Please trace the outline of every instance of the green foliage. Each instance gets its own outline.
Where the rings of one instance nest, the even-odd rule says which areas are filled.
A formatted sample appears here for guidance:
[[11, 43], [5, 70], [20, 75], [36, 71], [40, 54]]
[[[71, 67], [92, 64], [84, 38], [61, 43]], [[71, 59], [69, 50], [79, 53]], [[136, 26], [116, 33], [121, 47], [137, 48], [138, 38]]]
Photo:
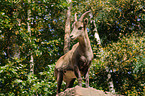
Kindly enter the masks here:
[[26, 75], [28, 70], [26, 69], [26, 65], [23, 65], [21, 60], [15, 59], [11, 60], [12, 61], [8, 60], [7, 64], [5, 66], [1, 66], [0, 71], [1, 69], [0, 74], [0, 80], [1, 84], [0, 82], [1, 86], [0, 93], [3, 94], [1, 93], [5, 94], [16, 93], [19, 88], [15, 86], [17, 86], [18, 85], [13, 82], [17, 79], [19, 79], [16, 81], [20, 82], [21, 82], [21, 81], [26, 79]]
[[107, 91], [109, 90], [107, 79], [107, 76], [108, 74], [105, 69], [104, 62], [100, 60], [95, 59], [94, 61], [93, 59], [92, 65], [90, 71], [90, 86], [97, 89]]
[[[113, 83], [117, 85], [116, 91], [117, 89], [117, 91], [121, 90], [121, 93], [126, 94], [125, 92], [128, 90], [136, 89], [136, 91], [140, 93], [141, 92], [143, 91], [143, 86], [140, 85], [143, 84], [144, 84], [144, 79], [145, 75], [144, 73], [145, 69], [144, 69], [145, 67], [144, 62], [145, 64], [144, 57], [145, 59], [144, 51], [143, 51], [145, 47], [145, 41], [144, 43], [145, 38], [143, 34], [143, 37], [138, 36], [135, 34], [131, 34], [133, 35], [128, 35], [128, 37], [126, 37], [120, 38], [120, 40], [119, 42], [108, 45], [105, 50], [107, 51], [106, 54], [105, 63], [108, 67], [109, 69], [112, 73], [112, 77], [114, 81], [119, 81]], [[122, 84], [120, 85], [124, 87], [119, 87], [118, 84]]]
[[9, 62], [9, 64], [4, 66], [1, 66], [0, 72], [1, 80], [0, 78], [1, 84], [0, 95], [21, 95], [50, 95], [48, 96], [56, 94], [55, 90], [56, 88], [56, 84], [55, 79], [53, 74], [54, 72], [53, 67], [54, 69], [54, 65], [51, 66], [51, 65], [48, 66], [48, 70], [43, 72], [40, 72], [39, 75], [42, 78], [40, 79], [35, 75], [31, 73], [29, 73], [25, 71], [27, 69], [22, 64], [18, 64], [20, 63], [19, 61], [17, 65], [16, 63], [14, 68], [14, 63]]
[[[93, 63], [93, 65], [91, 69], [91, 83], [89, 84], [93, 85], [91, 86], [100, 89], [99, 85], [100, 86], [103, 87], [103, 90], [107, 90], [108, 83], [106, 82], [107, 76], [108, 73], [106, 72], [105, 68], [109, 68], [108, 69], [112, 76], [111, 78], [112, 78], [114, 82], [114, 86], [117, 92], [121, 93], [122, 94], [131, 95], [135, 94], [136, 95], [143, 95], [144, 93], [145, 73], [144, 75], [145, 69], [145, 55], [144, 51], [145, 45], [145, 37], [144, 33], [140, 32], [142, 33], [142, 36], [138, 36], [135, 32], [131, 35], [123, 36], [119, 41], [115, 43], [113, 42], [106, 47], [104, 49], [104, 53], [100, 52], [101, 56], [102, 55], [100, 59], [98, 60], [96, 59]], [[101, 75], [101, 79], [100, 77]]]

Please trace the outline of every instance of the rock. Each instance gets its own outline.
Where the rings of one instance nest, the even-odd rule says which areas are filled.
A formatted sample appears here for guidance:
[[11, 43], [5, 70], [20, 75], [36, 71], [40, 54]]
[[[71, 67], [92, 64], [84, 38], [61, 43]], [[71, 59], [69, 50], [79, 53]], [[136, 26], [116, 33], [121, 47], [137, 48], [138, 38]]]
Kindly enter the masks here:
[[118, 95], [114, 95], [108, 92], [107, 94], [104, 94], [106, 93], [100, 90], [97, 90], [93, 88], [89, 87], [90, 88], [85, 88], [78, 86], [75, 87], [66, 89], [65, 91], [58, 94], [58, 96], [116, 96]]

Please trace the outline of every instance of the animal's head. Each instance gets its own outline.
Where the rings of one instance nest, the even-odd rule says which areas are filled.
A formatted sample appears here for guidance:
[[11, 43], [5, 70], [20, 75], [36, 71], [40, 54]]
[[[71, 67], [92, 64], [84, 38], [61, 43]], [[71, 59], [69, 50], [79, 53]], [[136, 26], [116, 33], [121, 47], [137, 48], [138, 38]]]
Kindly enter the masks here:
[[79, 20], [77, 20], [77, 17], [75, 13], [75, 21], [72, 26], [73, 28], [72, 33], [71, 31], [70, 38], [73, 39], [77, 39], [79, 37], [83, 37], [85, 34], [86, 26], [88, 22], [88, 21], [87, 17], [85, 20], [84, 17], [85, 15], [91, 11], [88, 11], [86, 12], [81, 16]]

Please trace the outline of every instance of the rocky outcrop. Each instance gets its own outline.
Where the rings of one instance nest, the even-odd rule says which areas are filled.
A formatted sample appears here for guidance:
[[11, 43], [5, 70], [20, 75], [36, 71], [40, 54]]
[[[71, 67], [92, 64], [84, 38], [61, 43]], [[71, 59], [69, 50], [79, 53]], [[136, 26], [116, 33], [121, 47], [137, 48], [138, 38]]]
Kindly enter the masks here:
[[89, 87], [90, 88], [85, 88], [78, 86], [75, 87], [66, 89], [65, 91], [58, 94], [58, 96], [120, 96], [118, 95], [114, 95], [110, 93], [111, 92], [106, 93], [100, 90], [97, 90], [93, 88]]

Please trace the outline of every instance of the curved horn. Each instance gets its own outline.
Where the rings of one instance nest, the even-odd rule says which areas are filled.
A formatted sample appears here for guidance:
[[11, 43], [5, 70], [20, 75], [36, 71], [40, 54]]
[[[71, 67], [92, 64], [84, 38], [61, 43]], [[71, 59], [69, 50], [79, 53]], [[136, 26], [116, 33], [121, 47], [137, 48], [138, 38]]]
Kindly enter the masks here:
[[77, 13], [75, 13], [75, 23], [77, 20]]
[[87, 13], [91, 12], [91, 10], [88, 10], [90, 11], [86, 11], [80, 18], [79, 21], [82, 21], [84, 17]]

